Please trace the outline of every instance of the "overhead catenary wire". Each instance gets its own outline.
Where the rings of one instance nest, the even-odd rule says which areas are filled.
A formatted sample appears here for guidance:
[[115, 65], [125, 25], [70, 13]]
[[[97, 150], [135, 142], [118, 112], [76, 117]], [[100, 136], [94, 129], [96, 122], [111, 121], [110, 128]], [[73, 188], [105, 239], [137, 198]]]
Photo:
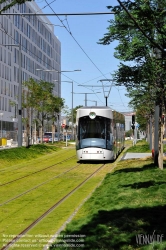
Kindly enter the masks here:
[[[46, 5], [41, 9], [43, 9], [47, 7], [47, 6], [51, 8], [50, 9], [54, 12], [54, 14], [50, 14], [38, 13], [37, 12], [41, 11], [39, 10], [35, 13], [7, 13], [4, 15], [12, 15], [14, 14], [23, 16], [27, 15], [31, 16], [32, 15], [56, 15], [61, 23], [62, 23], [62, 26], [59, 27], [64, 27], [67, 31], [72, 37], [77, 44], [84, 53], [89, 59], [92, 63], [98, 70], [102, 75], [102, 76], [106, 77], [105, 76], [102, 72], [92, 60], [85, 51], [82, 47], [74, 37], [71, 32], [69, 26], [67, 18], [65, 20], [67, 21], [68, 27], [68, 28], [64, 25], [63, 21], [57, 16], [62, 15], [66, 15], [64, 16], [73, 15], [95, 15], [110, 14], [114, 14], [114, 12], [98, 12], [82, 13], [60, 13], [62, 14], [55, 13], [55, 12], [50, 5], [51, 4], [56, 1], [57, 0], [55, 0], [50, 3], [47, 2], [47, 0], [44, 1], [48, 4]], [[2, 14], [3, 16], [3, 13]]]
[[[101, 74], [106, 80], [107, 78], [106, 79], [105, 75], [98, 67], [93, 61], [90, 57], [85, 51], [82, 47], [78, 42], [74, 36], [72, 35], [71, 31], [67, 29], [67, 28], [64, 24], [62, 20], [60, 19], [58, 15], [56, 15], [58, 19], [62, 24], [67, 31], [72, 37], [73, 39], [83, 52], [95, 67]], [[55, 12], [47, 1], [48, 0], [45, 0], [45, 1], [53, 12], [56, 14]], [[104, 102], [100, 100], [100, 99], [97, 95], [96, 93], [97, 98], [103, 103], [104, 103]], [[92, 91], [94, 92], [93, 89]], [[68, 22], [67, 23], [68, 25]]]
[[64, 27], [71, 36], [76, 43], [87, 57], [95, 67], [102, 75], [102, 76], [106, 77], [105, 76], [103, 73], [93, 61], [90, 57], [85, 51], [76, 39], [68, 29], [63, 23], [63, 22], [55, 12], [48, 2], [47, 1], [47, 0], [44, 1], [48, 4], [48, 5], [51, 10], [52, 10], [59, 20], [64, 26]]
[[[42, 9], [48, 6], [50, 7], [50, 8], [58, 18], [59, 20], [62, 24], [63, 25], [59, 27], [64, 27], [72, 37], [80, 48], [89, 59], [92, 63], [98, 70], [102, 75], [103, 76], [105, 77], [103, 73], [102, 72], [92, 60], [81, 46], [74, 37], [71, 32], [64, 24], [62, 20], [58, 17], [58, 14], [54, 12], [54, 11], [50, 5], [51, 4], [55, 1], [50, 2], [52, 3], [49, 3], [45, 0], [45, 2], [48, 4], [42, 8]], [[24, 14], [27, 15], [25, 14], [29, 15], [34, 13], [6, 13], [5, 15], [13, 15], [11, 14], [22, 15], [20, 16], [24, 17]], [[100, 13], [82, 13], [83, 14], [90, 14], [88, 15], [92, 14], [95, 15], [95, 14], [99, 15], [100, 14], [105, 14], [102, 12], [98, 12]], [[8, 35], [15, 41], [17, 41], [12, 37], [6, 32], [4, 32]], [[52, 68], [52, 65], [49, 65], [48, 63], [46, 64]], [[38, 58], [39, 58], [36, 54], [32, 53]], [[19, 44], [23, 47], [25, 48], [22, 44], [18, 43]], [[36, 15], [37, 15], [37, 11], [36, 13], [33, 14]], [[39, 13], [39, 15], [42, 15], [42, 13]], [[74, 14], [72, 13], [68, 14], [70, 15]], [[77, 13], [77, 14], [81, 14], [81, 13]], [[31, 51], [27, 49], [29, 52]], [[43, 62], [44, 62], [43, 58], [42, 61]], [[3, 15], [3, 14], [4, 13], [0, 14]], [[63, 15], [65, 14], [60, 14]], [[5, 31], [4, 27], [3, 28]], [[42, 23], [44, 23], [43, 21]], [[2, 24], [1, 25], [2, 27]]]
[[[9, 34], [8, 33], [3, 26], [1, 22], [1, 27], [3, 28], [0, 28], [0, 30], [10, 37], [15, 43], [16, 41], [18, 45], [21, 45], [21, 47], [26, 48], [21, 44], [19, 43]], [[80, 84], [78, 82], [72, 79], [68, 76], [63, 73], [61, 73], [61, 74], [70, 80], [78, 84]], [[40, 58], [39, 57], [27, 48], [27, 50], [29, 53], [30, 51], [32, 55], [33, 54], [36, 58]], [[47, 66], [50, 66], [52, 69], [52, 65], [50, 65], [45, 61], [42, 59], [41, 60], [42, 62], [47, 63]], [[98, 98], [97, 94], [95, 94], [100, 101], [101, 101], [99, 97]], [[8, 47], [6, 45], [3, 46]]]
[[[72, 34], [71, 32], [67, 18], [68, 15], [87, 15], [94, 14], [92, 15], [107, 14], [115, 14], [113, 13], [100, 13], [102, 12], [94, 13], [65, 13], [66, 17], [65, 19], [67, 23], [68, 27], [68, 28], [64, 25], [63, 21], [59, 18], [57, 13], [55, 13], [53, 9], [52, 9], [50, 5], [51, 4], [56, 1], [51, 1], [53, 2], [49, 3], [46, 1], [44, 1], [48, 4], [46, 5], [41, 9], [47, 8], [45, 7], [49, 6], [50, 7], [54, 13], [54, 15], [58, 17], [59, 20], [62, 24], [62, 26], [58, 25], [50, 24], [51, 25], [57, 26], [64, 27], [67, 31], [72, 37], [77, 44], [84, 53], [94, 65], [99, 71], [102, 75], [103, 76], [106, 78], [104, 74], [102, 72], [92, 60], [82, 47], [75, 38]], [[31, 14], [33, 13], [24, 13], [22, 15], [23, 18], [24, 16], [24, 14], [26, 15], [27, 14], [27, 15], [32, 16], [28, 14]], [[69, 79], [72, 80], [71, 78], [63, 74], [61, 75], [63, 75]], [[32, 53], [34, 54], [36, 58], [39, 58], [36, 54]], [[49, 65], [48, 63], [46, 64], [52, 68], [52, 65]], [[12, 13], [18, 15], [18, 14], [22, 14], [20, 13]], [[47, 24], [49, 24], [42, 21], [40, 22]], [[40, 11], [41, 10], [39, 10], [35, 13], [38, 14], [36, 13]], [[12, 38], [14, 41], [16, 40], [12, 37]], [[4, 32], [8, 35], [10, 35], [6, 33], [8, 32]], [[74, 82], [78, 84], [75, 80]], [[7, 15], [8, 15], [8, 13], [4, 14]], [[42, 61], [43, 62], [44, 62], [43, 58]], [[23, 45], [20, 46], [24, 47]], [[31, 50], [26, 49], [29, 51]], [[94, 93], [94, 90], [90, 90], [93, 91]], [[42, 15], [40, 12], [39, 15], [41, 14]], [[43, 14], [46, 15], [48, 14]], [[11, 14], [10, 12], [9, 14]], [[51, 13], [50, 15], [52, 15]]]
[[[88, 13], [55, 13], [55, 11], [53, 15], [53, 13], [46, 13], [48, 14], [40, 13], [0, 13], [0, 15], [14, 15], [29, 16], [73, 16], [80, 15], [78, 16], [82, 15], [84, 16], [91, 15], [102, 15], [115, 14], [115, 12], [104, 12], [92, 13], [94, 12]], [[49, 6], [49, 3], [48, 4]]]

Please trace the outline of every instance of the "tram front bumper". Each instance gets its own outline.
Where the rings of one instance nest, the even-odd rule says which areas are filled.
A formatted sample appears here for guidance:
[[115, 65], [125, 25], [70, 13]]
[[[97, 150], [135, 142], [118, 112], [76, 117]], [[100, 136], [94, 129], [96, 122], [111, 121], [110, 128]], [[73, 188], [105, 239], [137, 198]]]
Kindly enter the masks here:
[[77, 151], [78, 158], [81, 160], [103, 160], [105, 159], [104, 154], [104, 153], [103, 149], [99, 148], [101, 149], [95, 148], [84, 148], [86, 149], [79, 150], [79, 152]]
[[86, 150], [83, 150], [82, 155], [82, 159], [84, 159], [89, 160], [87, 159], [92, 160], [99, 160], [102, 159], [100, 160], [104, 159], [104, 154], [102, 150], [98, 150], [95, 152], [90, 152]]
[[113, 151], [107, 150], [108, 149], [94, 148], [86, 148], [78, 150], [77, 151], [77, 158], [80, 160], [95, 160], [93, 161], [98, 160], [112, 160], [114, 158], [114, 154]]

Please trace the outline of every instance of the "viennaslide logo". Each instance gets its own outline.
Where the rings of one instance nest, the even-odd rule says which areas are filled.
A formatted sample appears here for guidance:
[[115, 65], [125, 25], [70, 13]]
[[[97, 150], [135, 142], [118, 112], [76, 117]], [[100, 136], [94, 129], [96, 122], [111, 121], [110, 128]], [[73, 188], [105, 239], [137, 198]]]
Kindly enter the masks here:
[[138, 245], [149, 245], [162, 244], [163, 238], [164, 238], [164, 234], [156, 234], [155, 231], [155, 229], [153, 233], [154, 234], [140, 234], [136, 235], [136, 241]]

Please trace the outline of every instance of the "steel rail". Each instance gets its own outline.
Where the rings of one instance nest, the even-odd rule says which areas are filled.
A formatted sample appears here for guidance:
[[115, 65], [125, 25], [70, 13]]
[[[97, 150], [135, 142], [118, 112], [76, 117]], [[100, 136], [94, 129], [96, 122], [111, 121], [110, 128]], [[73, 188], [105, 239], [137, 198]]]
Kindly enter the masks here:
[[43, 182], [28, 190], [27, 190], [24, 192], [4, 202], [0, 204], [0, 206], [4, 205], [14, 200], [15, 200], [20, 197], [24, 195], [25, 194], [29, 193], [29, 192], [34, 190], [43, 185], [54, 179], [59, 177], [67, 173], [76, 168], [80, 165], [80, 163], [75, 166], [55, 176], [49, 179], [48, 180]]
[[40, 170], [34, 172], [26, 175], [13, 180], [2, 184], [0, 184], [0, 186], [4, 186], [14, 182], [18, 180], [23, 179], [30, 176], [43, 171], [57, 165], [61, 163], [66, 161], [75, 157], [75, 155], [62, 161], [47, 167]]
[[70, 196], [77, 190], [87, 182], [88, 180], [105, 166], [105, 164], [102, 164], [99, 168], [92, 173], [84, 180], [79, 184], [72, 190], [57, 202], [45, 212], [40, 216], [33, 222], [21, 232], [16, 236], [9, 242], [4, 246], [0, 249], [2, 250], [6, 250], [8, 249], [24, 235], [30, 230], [38, 223], [54, 210], [57, 207]]

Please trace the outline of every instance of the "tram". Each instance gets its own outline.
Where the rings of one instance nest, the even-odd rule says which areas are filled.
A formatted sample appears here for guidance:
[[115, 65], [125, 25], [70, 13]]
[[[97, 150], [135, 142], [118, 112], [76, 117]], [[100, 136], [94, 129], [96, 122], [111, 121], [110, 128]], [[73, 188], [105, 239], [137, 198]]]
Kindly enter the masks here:
[[87, 107], [82, 107], [77, 110], [76, 121], [76, 152], [78, 160], [83, 161], [104, 161], [115, 160], [124, 147], [125, 133], [125, 120], [124, 115], [118, 112], [114, 111], [110, 108], [106, 106], [102, 107], [98, 106], [85, 106]]

